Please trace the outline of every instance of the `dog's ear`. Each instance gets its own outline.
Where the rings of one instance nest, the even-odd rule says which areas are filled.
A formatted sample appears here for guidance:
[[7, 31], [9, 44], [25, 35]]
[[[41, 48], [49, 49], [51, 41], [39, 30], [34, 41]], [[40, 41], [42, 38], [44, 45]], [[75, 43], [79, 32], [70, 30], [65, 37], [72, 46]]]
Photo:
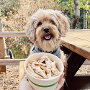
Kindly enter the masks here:
[[57, 16], [58, 25], [57, 26], [60, 33], [61, 38], [62, 37], [65, 37], [66, 35], [66, 31], [67, 33], [70, 27], [69, 22], [69, 21], [68, 17], [64, 15], [59, 11], [55, 10], [56, 18]]
[[35, 28], [34, 21], [35, 20], [31, 19], [30, 20], [26, 25], [26, 35], [29, 37], [32, 42], [34, 42], [36, 37], [35, 34]]

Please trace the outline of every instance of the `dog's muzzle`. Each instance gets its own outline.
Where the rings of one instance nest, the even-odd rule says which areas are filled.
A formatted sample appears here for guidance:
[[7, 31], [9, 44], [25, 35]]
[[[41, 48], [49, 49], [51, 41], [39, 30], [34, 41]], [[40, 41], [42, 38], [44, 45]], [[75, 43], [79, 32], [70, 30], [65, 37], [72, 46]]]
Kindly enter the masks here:
[[50, 40], [51, 39], [51, 35], [49, 33], [50, 29], [46, 27], [46, 28], [43, 29], [43, 30], [45, 34], [44, 39], [46, 40]]
[[50, 40], [51, 39], [51, 35], [49, 33], [50, 29], [46, 27], [46, 28], [43, 29], [43, 30], [45, 34], [44, 39], [46, 40]]
[[50, 29], [46, 27], [47, 28], [45, 28], [42, 30], [46, 33], [50, 33], [49, 32]]

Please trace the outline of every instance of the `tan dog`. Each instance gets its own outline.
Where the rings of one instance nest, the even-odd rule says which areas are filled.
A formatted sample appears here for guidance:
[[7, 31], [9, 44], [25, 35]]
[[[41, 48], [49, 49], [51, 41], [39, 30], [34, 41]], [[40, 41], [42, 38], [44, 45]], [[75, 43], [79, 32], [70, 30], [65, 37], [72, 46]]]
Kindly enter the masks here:
[[68, 18], [65, 16], [59, 11], [55, 10], [56, 11], [49, 9], [45, 10], [41, 9], [39, 9], [36, 13], [32, 15], [29, 22], [27, 23], [26, 28], [26, 33], [27, 35], [34, 44], [35, 45], [33, 49], [34, 54], [35, 53], [42, 52], [48, 52], [54, 54], [52, 53], [56, 53], [55, 55], [59, 57], [63, 62], [65, 69], [65, 71], [64, 72], [66, 76], [67, 63], [64, 55], [60, 49], [59, 46], [60, 48], [60, 39], [61, 37], [65, 37], [66, 33], [69, 29], [70, 26], [69, 25]]

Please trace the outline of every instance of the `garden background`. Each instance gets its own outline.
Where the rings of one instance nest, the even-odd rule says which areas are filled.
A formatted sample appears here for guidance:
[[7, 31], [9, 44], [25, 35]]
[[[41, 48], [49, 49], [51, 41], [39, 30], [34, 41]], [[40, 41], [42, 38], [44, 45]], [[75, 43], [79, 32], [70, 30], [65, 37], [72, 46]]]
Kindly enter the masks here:
[[[70, 21], [70, 27], [72, 30], [72, 24], [75, 17], [75, 12], [74, 14], [75, 8], [74, 0], [1, 0], [0, 3], [0, 10], [2, 19], [3, 27], [3, 31], [25, 31], [25, 26], [27, 22], [28, 22], [31, 15], [36, 12], [39, 8], [50, 9], [58, 10], [63, 11], [61, 12], [65, 14], [69, 17]], [[10, 54], [11, 51], [15, 59], [16, 58], [27, 58], [29, 54], [30, 49], [33, 43], [26, 37], [14, 37], [16, 38], [10, 37], [11, 38], [7, 37], [5, 39], [5, 44], [6, 42], [5, 48], [6, 54]], [[76, 25], [76, 29], [90, 29], [90, 1], [88, 0], [77, 0], [79, 1], [79, 5], [80, 15], [79, 19]]]
[[[70, 29], [72, 29], [73, 20], [74, 22], [75, 18], [79, 18], [78, 19], [75, 29], [90, 29], [90, 0], [0, 0], [0, 25], [2, 24], [3, 24], [3, 31], [13, 31], [11, 32], [25, 31], [25, 26], [27, 22], [28, 22], [31, 15], [36, 12], [39, 8], [50, 9], [58, 10], [62, 11], [62, 13], [66, 14], [70, 19]], [[14, 56], [11, 58], [17, 58], [15, 59], [23, 58], [27, 58], [29, 54], [30, 49], [33, 43], [26, 37], [6, 37], [4, 38], [5, 56], [10, 54]], [[19, 75], [20, 71], [19, 70], [20, 66], [18, 62], [16, 65], [12, 65], [11, 63], [8, 65], [6, 65], [6, 73], [2, 72], [0, 75], [0, 90], [19, 90]], [[90, 75], [90, 65], [82, 65], [81, 67], [76, 74], [79, 75]], [[75, 2], [73, 1], [78, 1], [79, 9], [77, 15], [81, 15], [77, 17], [76, 17], [75, 12]], [[0, 30], [2, 27], [0, 26]], [[75, 30], [74, 28], [73, 30]]]

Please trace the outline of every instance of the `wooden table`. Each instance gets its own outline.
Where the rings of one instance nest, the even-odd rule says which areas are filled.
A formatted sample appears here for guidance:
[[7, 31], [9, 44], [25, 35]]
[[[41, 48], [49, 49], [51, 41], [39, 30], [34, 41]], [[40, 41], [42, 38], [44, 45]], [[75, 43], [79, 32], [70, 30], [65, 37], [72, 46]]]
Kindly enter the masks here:
[[[88, 76], [75, 76], [76, 73], [86, 59], [90, 60], [90, 30], [72, 30], [68, 32], [66, 37], [61, 39], [61, 43], [62, 47], [61, 48], [65, 53], [65, 55], [66, 53], [68, 57], [67, 58], [68, 65], [67, 74], [66, 83], [67, 81], [68, 86], [65, 87], [65, 90], [69, 90], [67, 89], [71, 90], [84, 89], [90, 89], [90, 78], [89, 74]], [[20, 81], [21, 81], [24, 71], [23, 67], [24, 63], [25, 62], [20, 62]]]
[[88, 30], [71, 30], [68, 32], [66, 37], [64, 38], [62, 38], [61, 44], [74, 52], [88, 59], [89, 61], [90, 59], [90, 29]]
[[90, 60], [90, 30], [71, 30], [66, 34], [68, 35], [64, 38], [62, 38], [61, 43], [62, 46], [63, 44], [63, 48], [62, 48], [67, 55], [68, 53], [67, 61], [68, 63], [67, 76], [66, 80], [68, 85], [70, 89], [70, 90], [85, 89], [90, 89], [90, 77], [89, 75], [87, 76], [82, 75], [84, 76], [75, 76], [76, 73], [86, 59]]

